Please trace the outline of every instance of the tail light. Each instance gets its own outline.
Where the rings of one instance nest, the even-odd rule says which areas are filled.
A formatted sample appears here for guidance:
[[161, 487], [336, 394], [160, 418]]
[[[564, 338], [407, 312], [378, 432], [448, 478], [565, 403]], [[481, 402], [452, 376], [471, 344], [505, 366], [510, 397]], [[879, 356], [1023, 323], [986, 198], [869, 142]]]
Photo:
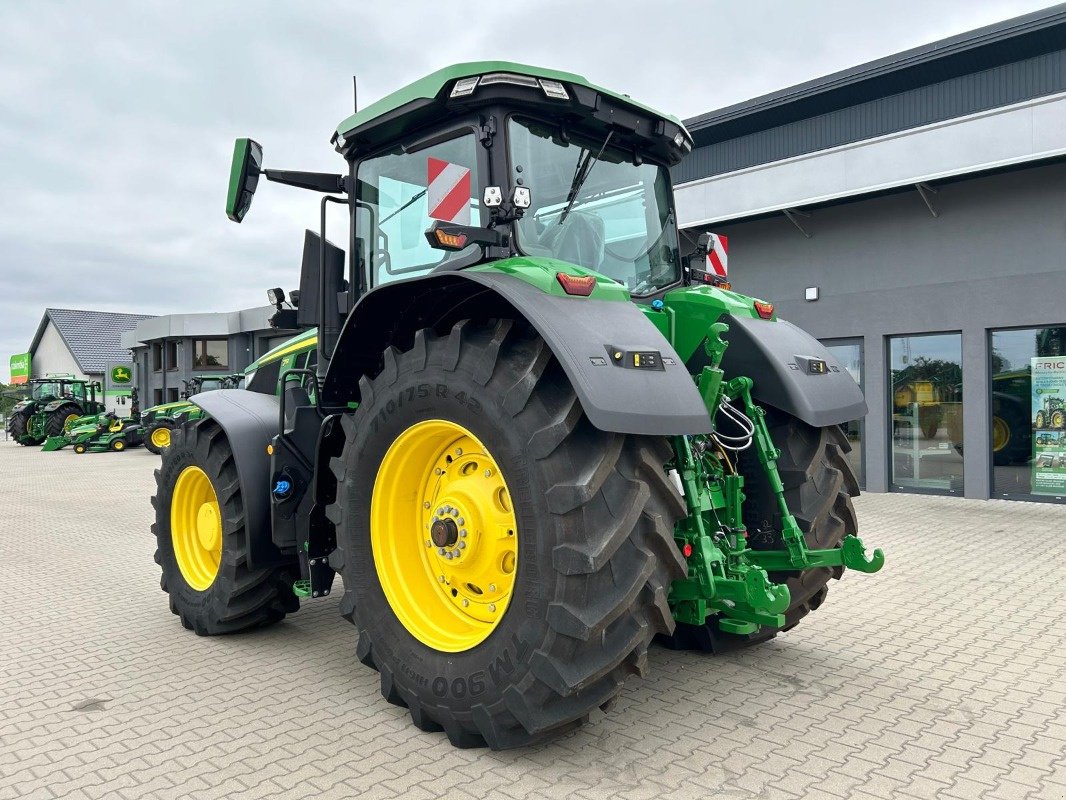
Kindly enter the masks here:
[[754, 300], [754, 307], [759, 317], [765, 320], [768, 320], [772, 318], [774, 311], [774, 305], [771, 303], [759, 300]]
[[557, 272], [556, 277], [566, 294], [574, 296], [588, 297], [594, 289], [596, 282], [595, 276], [575, 276], [562, 272]]

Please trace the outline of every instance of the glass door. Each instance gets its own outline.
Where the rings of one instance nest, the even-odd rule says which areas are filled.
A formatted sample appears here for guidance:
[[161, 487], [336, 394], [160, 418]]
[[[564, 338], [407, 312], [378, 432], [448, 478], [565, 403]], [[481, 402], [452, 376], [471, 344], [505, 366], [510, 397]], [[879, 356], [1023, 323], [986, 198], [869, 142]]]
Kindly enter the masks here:
[[[829, 351], [865, 392], [863, 379], [864, 363], [864, 349], [862, 339], [822, 340]], [[842, 424], [842, 427], [851, 445], [851, 450], [846, 456], [859, 482], [860, 487], [865, 489], [865, 469], [864, 446], [865, 419], [859, 419]]]
[[891, 429], [891, 485], [893, 490], [961, 494], [964, 486], [963, 453], [963, 418], [961, 333], [889, 337], [890, 401], [892, 406]]

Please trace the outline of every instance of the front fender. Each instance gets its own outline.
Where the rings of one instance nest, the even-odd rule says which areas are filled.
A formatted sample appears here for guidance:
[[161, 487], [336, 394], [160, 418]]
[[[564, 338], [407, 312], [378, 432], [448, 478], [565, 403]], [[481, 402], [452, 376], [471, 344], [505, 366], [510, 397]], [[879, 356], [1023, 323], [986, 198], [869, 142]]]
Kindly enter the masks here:
[[[389, 345], [406, 347], [418, 329], [428, 327], [443, 331], [460, 318], [524, 317], [542, 336], [565, 371], [590, 422], [600, 430], [646, 435], [704, 434], [712, 430], [707, 410], [684, 364], [669, 342], [632, 302], [553, 295], [515, 276], [489, 270], [464, 270], [387, 284], [364, 295], [347, 319], [323, 385], [323, 405], [340, 407], [358, 398], [358, 377], [379, 371], [382, 351]], [[637, 368], [614, 361], [612, 353], [657, 352], [656, 368]]]
[[285, 561], [272, 539], [270, 512], [270, 458], [266, 448], [278, 432], [279, 414], [279, 402], [275, 396], [236, 389], [222, 389], [195, 395], [190, 398], [191, 403], [204, 410], [225, 432], [236, 464], [246, 519], [245, 531], [247, 539], [249, 568], [256, 569]]

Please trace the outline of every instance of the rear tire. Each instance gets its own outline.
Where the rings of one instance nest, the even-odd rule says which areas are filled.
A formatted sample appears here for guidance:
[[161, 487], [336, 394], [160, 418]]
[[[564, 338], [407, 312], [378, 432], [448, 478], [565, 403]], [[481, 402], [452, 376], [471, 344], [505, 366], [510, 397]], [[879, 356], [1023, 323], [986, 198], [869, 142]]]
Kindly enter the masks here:
[[[774, 409], [767, 409], [766, 421], [775, 446], [782, 451], [778, 464], [788, 507], [804, 534], [807, 546], [812, 549], [829, 549], [839, 546], [845, 535], [857, 533], [857, 524], [852, 498], [859, 494], [858, 482], [846, 457], [851, 448], [841, 426], [814, 428], [796, 418]], [[781, 519], [775, 499], [756, 456], [750, 448], [741, 454], [739, 468], [745, 479], [744, 522], [752, 549], [785, 549], [780, 535]], [[803, 617], [820, 606], [827, 596], [829, 579], [841, 577], [842, 569], [816, 568], [798, 572], [773, 572], [769, 576], [772, 581], [788, 584], [792, 602], [785, 612], [785, 632], [796, 626]], [[719, 630], [716, 616], [711, 616], [703, 626], [678, 624], [678, 632], [668, 646], [690, 648], [719, 653], [767, 641], [777, 633], [773, 628], [763, 628], [749, 636], [740, 636]]]
[[[606, 433], [591, 426], [563, 370], [541, 338], [525, 326], [505, 319], [492, 326], [460, 322], [445, 337], [421, 330], [408, 351], [386, 350], [380, 375], [360, 380], [361, 402], [354, 414], [341, 419], [347, 439], [341, 456], [330, 463], [338, 482], [337, 502], [327, 510], [338, 529], [338, 550], [330, 561], [343, 572], [345, 591], [341, 612], [359, 628], [358, 658], [381, 673], [381, 694], [391, 703], [407, 707], [416, 726], [425, 731], [445, 731], [455, 747], [520, 747], [575, 727], [618, 694], [625, 676], [645, 673], [648, 643], [656, 633], [670, 633], [675, 625], [666, 600], [671, 582], [685, 576], [685, 565], [672, 536], [674, 522], [685, 513], [684, 503], [662, 470], [671, 453], [667, 439]], [[398, 617], [382, 585], [371, 542], [371, 519], [375, 479], [387, 452], [396, 438], [425, 420], [446, 420], [467, 429], [482, 443], [504, 477], [517, 524], [517, 568], [507, 606], [486, 637], [469, 649], [446, 653], [422, 642]], [[478, 538], [471, 539], [470, 557], [477, 557]]]
[[[244, 506], [236, 464], [226, 434], [214, 420], [205, 419], [175, 432], [172, 445], [164, 452], [161, 467], [155, 471], [157, 491], [152, 500], [156, 513], [152, 529], [157, 545], [155, 560], [162, 570], [161, 589], [169, 594], [171, 612], [180, 617], [184, 627], [200, 635], [235, 633], [276, 623], [299, 608], [299, 601], [292, 591], [292, 577], [287, 566], [251, 569], [248, 565]], [[196, 589], [183, 572], [175, 552], [175, 531], [172, 527], [172, 507], [176, 485], [180, 476], [189, 468], [202, 470], [209, 480], [218, 505], [221, 519], [221, 551], [216, 573], [208, 586]]]
[[57, 436], [63, 436], [66, 432], [66, 422], [68, 418], [80, 416], [82, 411], [77, 405], [71, 404], [66, 404], [56, 409], [49, 414], [45, 424], [45, 429], [46, 437]]

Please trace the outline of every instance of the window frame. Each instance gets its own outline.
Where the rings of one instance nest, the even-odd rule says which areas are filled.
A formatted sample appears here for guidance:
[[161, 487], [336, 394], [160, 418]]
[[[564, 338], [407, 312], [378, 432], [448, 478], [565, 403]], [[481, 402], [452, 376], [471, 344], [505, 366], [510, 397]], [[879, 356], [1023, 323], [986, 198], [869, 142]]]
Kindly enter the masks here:
[[[861, 367], [860, 374], [859, 387], [865, 399], [866, 393], [866, 382], [867, 374], [865, 336], [853, 336], [851, 337], [832, 337], [818, 340], [827, 347], [857, 345], [859, 349], [859, 355]], [[867, 436], [867, 419], [866, 415], [858, 420], [860, 427], [859, 435], [860, 439], [861, 452], [859, 461], [860, 465], [860, 474], [856, 476], [861, 490], [866, 491], [867, 484], [866, 480], [868, 468], [868, 456], [869, 444]]]
[[[952, 497], [964, 497], [966, 481], [965, 459], [962, 466], [962, 488], [958, 490], [903, 486], [895, 481], [894, 463], [895, 453], [893, 430], [894, 418], [894, 386], [892, 378], [892, 340], [897, 339], [952, 335], [958, 337], [959, 345], [959, 367], [961, 372], [963, 368], [963, 355], [965, 347], [962, 329], [925, 331], [917, 333], [893, 333], [884, 335], [884, 373], [886, 418], [884, 429], [887, 438], [886, 457], [886, 483], [889, 493], [918, 494]], [[963, 400], [963, 424], [965, 424], [965, 400]]]
[[[673, 217], [673, 226], [677, 234], [678, 280], [670, 284], [660, 287], [649, 293], [640, 295], [631, 295], [632, 301], [640, 303], [650, 303], [667, 292], [685, 285], [685, 258], [682, 254], [682, 234], [678, 225], [676, 199], [669, 165], [649, 155], [641, 154], [644, 163], [652, 164], [666, 171], [666, 187], [669, 194], [671, 212]], [[515, 118], [523, 118], [535, 121], [545, 125], [561, 129], [565, 127], [556, 119], [552, 119], [531, 111], [510, 109], [505, 113], [502, 128], [505, 138], [502, 158], [505, 180], [509, 181], [514, 169], [510, 144], [510, 125]], [[512, 225], [511, 246], [515, 255], [524, 255], [518, 244], [519, 236], [516, 225]], [[590, 135], [578, 127], [575, 131], [585, 138]], [[531, 190], [535, 193], [537, 187], [531, 186]]]
[[994, 455], [991, 449], [993, 433], [992, 427], [994, 394], [992, 359], [994, 334], [1015, 331], [1033, 331], [1048, 328], [1066, 328], [1066, 321], [1060, 323], [1016, 325], [995, 327], [986, 329], [986, 351], [985, 364], [987, 416], [986, 422], [988, 449], [986, 454], [988, 476], [989, 498], [1006, 500], [1014, 502], [1028, 502], [1058, 505], [1066, 505], [1066, 496], [1044, 495], [1030, 493], [1022, 494], [1011, 492], [995, 492], [995, 470]]
[[[198, 337], [190, 340], [192, 345], [192, 369], [195, 371], [207, 370], [224, 371], [229, 369], [229, 342], [228, 338], [213, 337]], [[225, 346], [225, 363], [218, 365], [198, 365], [197, 361], [200, 356], [199, 345], [208, 343], [206, 342], [223, 342]], [[203, 354], [206, 358], [206, 346]]]
[[[410, 135], [371, 152], [353, 161], [351, 171], [356, 189], [352, 202], [351, 238], [353, 242], [358, 236], [357, 224], [358, 208], [362, 201], [358, 194], [359, 186], [359, 170], [365, 163], [399, 149], [404, 150], [403, 155], [414, 155], [436, 145], [443, 144], [466, 135], [473, 136], [475, 151], [476, 173], [472, 182], [472, 196], [481, 201], [484, 186], [493, 185], [491, 147], [485, 147], [481, 140], [480, 116], [467, 116], [459, 119], [451, 126], [441, 131], [427, 134], [424, 129], [416, 131]], [[442, 268], [446, 271], [458, 270], [482, 262], [485, 258], [485, 249], [475, 248], [470, 255], [436, 264], [420, 274], [414, 274], [424, 267], [406, 268], [412, 273], [409, 277], [396, 273], [388, 273], [397, 276], [393, 281], [377, 282], [377, 267], [369, 259], [363, 268], [367, 292], [384, 285], [423, 278]], [[367, 245], [368, 249], [374, 250], [376, 241]], [[486, 110], [486, 116], [491, 116], [491, 110]], [[379, 223], [375, 220], [375, 227], [380, 228]]]

